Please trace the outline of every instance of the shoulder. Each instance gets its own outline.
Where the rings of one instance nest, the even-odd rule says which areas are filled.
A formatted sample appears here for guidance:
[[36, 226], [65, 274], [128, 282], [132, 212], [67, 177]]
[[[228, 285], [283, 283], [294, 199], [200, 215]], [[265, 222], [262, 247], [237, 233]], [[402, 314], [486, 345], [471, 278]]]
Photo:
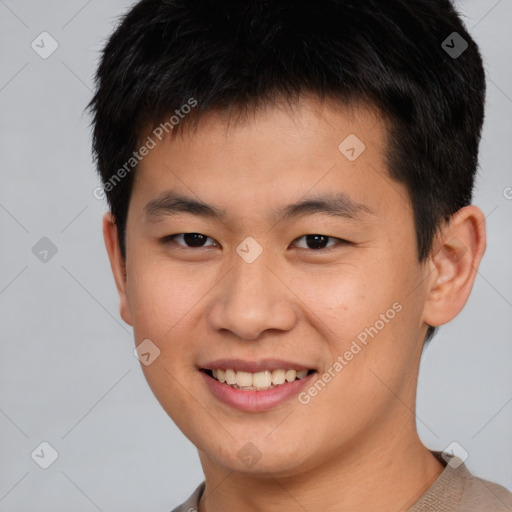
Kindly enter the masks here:
[[203, 481], [194, 491], [185, 502], [173, 509], [171, 512], [198, 512], [199, 506], [199, 501], [205, 487], [205, 482]]
[[512, 493], [504, 487], [500, 485], [475, 476], [466, 469], [466, 473], [463, 498], [461, 504], [461, 511], [505, 511], [512, 512]]
[[432, 512], [441, 510], [445, 512], [512, 512], [512, 493], [502, 486], [473, 475], [461, 460], [453, 456], [442, 473], [429, 489], [425, 493], [408, 512]]

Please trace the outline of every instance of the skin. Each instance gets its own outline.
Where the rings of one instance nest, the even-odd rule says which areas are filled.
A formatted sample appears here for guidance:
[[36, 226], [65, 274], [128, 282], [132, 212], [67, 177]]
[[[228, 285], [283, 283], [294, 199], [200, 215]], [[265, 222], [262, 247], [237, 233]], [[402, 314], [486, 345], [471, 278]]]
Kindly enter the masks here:
[[[136, 172], [127, 221], [126, 262], [121, 259], [114, 219], [108, 212], [103, 221], [105, 241], [119, 295], [122, 318], [134, 328], [136, 344], [149, 337], [162, 353], [150, 366], [142, 366], [146, 379], [163, 408], [198, 449], [206, 481], [199, 512], [299, 510], [395, 511], [409, 508], [434, 482], [444, 468], [418, 438], [414, 410], [419, 363], [427, 325], [441, 325], [453, 319], [466, 303], [485, 247], [485, 224], [482, 212], [474, 205], [462, 209], [446, 224], [441, 226], [429, 259], [419, 264], [410, 200], [406, 188], [390, 179], [385, 167], [386, 124], [374, 110], [362, 106], [344, 107], [307, 96], [292, 107], [279, 103], [259, 108], [246, 118], [215, 112], [206, 113], [196, 128], [165, 139], [144, 158]], [[208, 390], [197, 367], [219, 358], [261, 359], [276, 358], [294, 361], [324, 373], [366, 327], [372, 326], [396, 302], [403, 307], [307, 405], [293, 397], [279, 406], [264, 412], [241, 412], [218, 401]], [[373, 212], [355, 219], [316, 214], [275, 222], [270, 211], [305, 198], [327, 195], [341, 191]], [[223, 221], [183, 213], [146, 220], [144, 205], [169, 189], [226, 210]], [[366, 150], [351, 163], [337, 147], [352, 132], [365, 143]], [[261, 255], [250, 265], [237, 254], [236, 247], [249, 235], [264, 249]], [[208, 237], [202, 247], [189, 247], [181, 236], [164, 244], [162, 237], [182, 233], [200, 233]], [[236, 454], [251, 441], [262, 457], [248, 468]], [[331, 251], [314, 249], [303, 237], [309, 234], [327, 234]]]

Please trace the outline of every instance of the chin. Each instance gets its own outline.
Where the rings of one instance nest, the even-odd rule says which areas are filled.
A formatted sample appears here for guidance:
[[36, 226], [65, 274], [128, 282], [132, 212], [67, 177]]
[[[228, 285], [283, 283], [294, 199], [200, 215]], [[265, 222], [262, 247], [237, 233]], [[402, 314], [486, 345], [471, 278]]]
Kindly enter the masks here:
[[268, 442], [258, 441], [253, 442], [249, 441], [234, 441], [230, 438], [227, 446], [219, 453], [217, 444], [216, 449], [208, 450], [202, 450], [212, 462], [217, 465], [222, 467], [226, 470], [248, 475], [259, 476], [263, 478], [270, 478], [269, 472], [274, 477], [286, 477], [301, 473], [301, 469], [307, 465], [305, 459], [305, 454], [298, 454], [298, 446], [283, 447], [277, 452]]

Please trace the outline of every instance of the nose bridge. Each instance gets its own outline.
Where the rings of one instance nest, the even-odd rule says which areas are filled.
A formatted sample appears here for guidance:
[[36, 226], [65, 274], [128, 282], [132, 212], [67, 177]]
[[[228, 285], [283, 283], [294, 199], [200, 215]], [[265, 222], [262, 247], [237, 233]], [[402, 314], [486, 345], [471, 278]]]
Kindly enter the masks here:
[[[251, 339], [258, 338], [262, 332], [269, 329], [288, 330], [292, 328], [296, 321], [296, 311], [284, 284], [271, 272], [270, 251], [262, 251], [256, 259], [244, 259], [244, 255], [235, 254], [233, 258], [233, 267], [219, 289], [209, 312], [209, 323], [216, 330], [227, 329], [240, 338]], [[246, 248], [242, 243], [238, 250]]]

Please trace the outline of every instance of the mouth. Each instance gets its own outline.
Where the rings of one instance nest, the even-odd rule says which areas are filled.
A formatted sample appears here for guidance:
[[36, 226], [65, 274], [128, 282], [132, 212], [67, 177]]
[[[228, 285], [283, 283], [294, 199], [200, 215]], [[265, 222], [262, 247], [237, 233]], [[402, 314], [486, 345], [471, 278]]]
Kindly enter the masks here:
[[317, 371], [313, 369], [305, 369], [281, 368], [270, 370], [259, 371], [254, 373], [230, 368], [223, 369], [219, 368], [212, 369], [202, 368], [200, 370], [214, 380], [233, 389], [248, 391], [266, 391], [290, 384], [298, 380], [302, 380]]
[[211, 395], [224, 404], [240, 411], [254, 413], [268, 411], [283, 406], [291, 406], [291, 400], [295, 397], [314, 380], [319, 373], [317, 369], [308, 367], [295, 361], [271, 358], [257, 360], [237, 359], [216, 359], [218, 360], [202, 363], [196, 367]]

